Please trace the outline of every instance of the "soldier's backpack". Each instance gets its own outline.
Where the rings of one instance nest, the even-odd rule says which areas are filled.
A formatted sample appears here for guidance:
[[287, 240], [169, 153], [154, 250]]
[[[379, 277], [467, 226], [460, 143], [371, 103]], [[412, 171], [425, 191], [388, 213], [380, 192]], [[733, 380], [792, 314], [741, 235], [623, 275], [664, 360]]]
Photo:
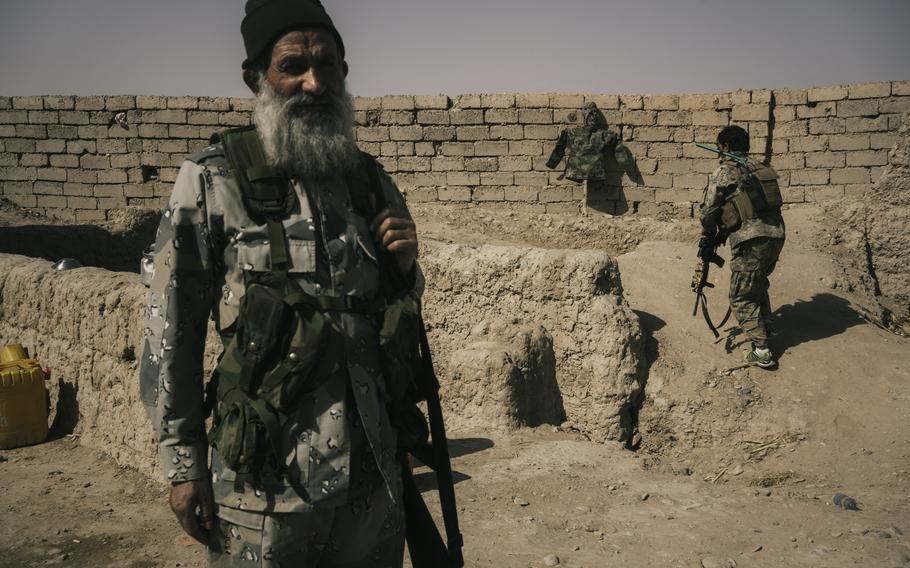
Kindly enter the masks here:
[[739, 229], [744, 221], [779, 214], [783, 203], [778, 181], [778, 174], [774, 169], [760, 162], [750, 159], [745, 164], [732, 160], [723, 162], [738, 169], [740, 175], [738, 182], [724, 197], [724, 202], [721, 208], [721, 218], [720, 229], [722, 233], [729, 234]]

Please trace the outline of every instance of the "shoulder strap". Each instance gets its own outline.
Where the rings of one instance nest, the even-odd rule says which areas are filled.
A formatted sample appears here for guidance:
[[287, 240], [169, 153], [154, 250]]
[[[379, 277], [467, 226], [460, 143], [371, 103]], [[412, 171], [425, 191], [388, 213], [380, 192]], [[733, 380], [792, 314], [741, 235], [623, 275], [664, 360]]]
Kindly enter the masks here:
[[286, 236], [282, 220], [289, 215], [296, 205], [297, 198], [290, 179], [284, 171], [269, 164], [261, 140], [254, 126], [233, 129], [222, 132], [219, 137], [224, 148], [224, 152], [241, 193], [244, 205], [251, 217], [258, 222], [265, 222], [269, 233], [270, 255], [271, 266], [276, 286], [282, 286], [286, 279], [290, 261], [287, 249]]

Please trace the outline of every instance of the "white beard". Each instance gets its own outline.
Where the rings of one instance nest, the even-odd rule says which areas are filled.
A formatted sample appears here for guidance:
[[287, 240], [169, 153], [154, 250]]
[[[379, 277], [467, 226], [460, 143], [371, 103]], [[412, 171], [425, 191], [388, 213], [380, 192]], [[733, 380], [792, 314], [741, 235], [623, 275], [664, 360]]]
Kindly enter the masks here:
[[[351, 96], [346, 90], [338, 97], [326, 96], [318, 97], [302, 93], [286, 98], [277, 93], [263, 77], [260, 81], [260, 87], [252, 119], [259, 132], [266, 154], [274, 165], [297, 177], [326, 177], [333, 174], [343, 175], [352, 170], [360, 161], [360, 152], [354, 140], [353, 127], [353, 104]], [[329, 107], [308, 107], [316, 103], [329, 105]]]

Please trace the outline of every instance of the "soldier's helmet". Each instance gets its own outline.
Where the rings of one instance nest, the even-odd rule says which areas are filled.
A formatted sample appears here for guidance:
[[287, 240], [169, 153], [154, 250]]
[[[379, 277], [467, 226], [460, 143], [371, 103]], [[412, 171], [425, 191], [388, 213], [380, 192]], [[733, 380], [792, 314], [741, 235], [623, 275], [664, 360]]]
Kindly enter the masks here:
[[596, 105], [594, 102], [589, 102], [584, 104], [582, 111], [584, 125], [592, 127], [596, 129], [607, 129], [608, 125], [607, 121], [601, 110]]

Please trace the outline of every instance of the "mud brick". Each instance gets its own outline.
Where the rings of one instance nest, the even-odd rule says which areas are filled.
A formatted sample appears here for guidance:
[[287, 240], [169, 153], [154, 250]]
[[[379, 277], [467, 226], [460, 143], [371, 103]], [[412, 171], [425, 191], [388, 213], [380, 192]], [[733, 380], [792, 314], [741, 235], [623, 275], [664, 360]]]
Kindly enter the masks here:
[[518, 110], [513, 108], [507, 109], [490, 109], [485, 112], [485, 122], [491, 124], [513, 124], [518, 122]]
[[43, 181], [35, 182], [33, 190], [35, 194], [46, 195], [57, 195], [55, 196], [63, 195], [63, 182]]
[[508, 93], [493, 93], [491, 94], [481, 94], [481, 106], [484, 108], [497, 108], [501, 109], [506, 108], [513, 108], [515, 105], [515, 95]]
[[416, 155], [425, 156], [436, 156], [436, 147], [433, 143], [427, 142], [419, 142], [414, 145], [413, 151]]
[[385, 126], [378, 126], [376, 127], [360, 127], [355, 129], [356, 139], [363, 142], [384, 142], [390, 140], [389, 127]]
[[149, 111], [143, 113], [143, 121], [149, 123], [181, 124], [186, 123], [187, 117], [187, 111], [176, 109], [170, 109], [168, 110]]
[[[8, 167], [2, 170], [2, 179], [9, 181], [33, 181], [38, 179], [38, 173], [36, 167]], [[48, 178], [40, 178], [43, 179], [50, 179]]]
[[584, 103], [593, 102], [601, 110], [618, 110], [620, 107], [620, 99], [619, 95], [611, 94], [589, 94], [584, 96]]
[[416, 155], [415, 149], [416, 145], [414, 142], [406, 141], [401, 142], [393, 142], [396, 144], [397, 154], [400, 156], [409, 156]]
[[910, 81], [893, 81], [892, 84], [892, 96], [910, 96]]
[[484, 172], [480, 174], [480, 181], [481, 185], [490, 186], [509, 186], [514, 185], [514, 174], [507, 172]]
[[125, 153], [128, 151], [128, 145], [126, 140], [120, 139], [101, 139], [97, 141], [97, 152], [108, 154]]
[[452, 125], [482, 125], [484, 122], [484, 111], [480, 109], [471, 109], [469, 110], [453, 110], [449, 112], [450, 120]]
[[187, 120], [188, 123], [194, 125], [216, 125], [220, 123], [220, 116], [218, 112], [210, 111], [192, 111], [188, 113]]
[[482, 202], [489, 202], [493, 201], [496, 202], [505, 200], [505, 190], [503, 187], [485, 186], [481, 186], [474, 188], [472, 196], [473, 201]]
[[553, 121], [553, 111], [549, 109], [519, 109], [518, 123], [527, 124], [551, 124]]
[[28, 122], [28, 111], [18, 111], [4, 110], [0, 112], [0, 124], [19, 124]]
[[842, 118], [847, 117], [856, 117], [860, 116], [869, 117], [878, 117], [880, 104], [878, 99], [864, 99], [862, 100], [846, 100], [837, 102], [837, 116]]
[[869, 183], [871, 179], [869, 168], [855, 167], [851, 167], [832, 170], [830, 174], [830, 182], [836, 184], [856, 184]]
[[673, 185], [673, 176], [661, 174], [643, 174], [642, 177], [643, 184], [647, 187], [656, 188], [671, 188]]
[[414, 110], [415, 108], [414, 96], [404, 95], [386, 95], [381, 98], [381, 110]]
[[427, 141], [443, 141], [454, 140], [456, 137], [456, 131], [455, 127], [443, 126], [429, 126], [424, 129], [423, 139]]
[[457, 139], [460, 141], [468, 141], [489, 140], [489, 127], [485, 126], [461, 126], [457, 128]]
[[824, 87], [809, 88], [807, 94], [809, 102], [820, 101], [841, 100], [847, 98], [848, 94], [847, 88], [843, 86], [828, 86]]
[[423, 128], [420, 126], [391, 126], [389, 129], [389, 136], [391, 140], [398, 141], [418, 141], [422, 140], [423, 134]]
[[893, 97], [881, 100], [880, 107], [880, 111], [883, 113], [905, 113], [910, 112], [910, 97]]
[[140, 155], [136, 153], [129, 153], [127, 154], [118, 154], [110, 157], [111, 167], [118, 168], [138, 168], [141, 164]]
[[860, 118], [858, 117], [846, 119], [846, 132], [881, 132], [889, 130], [889, 122], [887, 116], [880, 116], [876, 118]]
[[65, 208], [67, 205], [67, 198], [63, 196], [38, 195], [36, 201], [36, 207]]
[[[10, 180], [2, 182], [3, 193], [5, 197], [27, 195], [32, 196], [34, 183], [32, 181], [16, 180]], [[0, 169], [0, 180], [3, 180], [3, 169]]]
[[634, 110], [622, 111], [622, 122], [624, 125], [643, 126], [650, 126], [656, 124], [657, 116], [657, 111]]
[[814, 135], [817, 134], [841, 134], [846, 132], [846, 123], [845, 119], [839, 118], [818, 118], [809, 120], [809, 133]]
[[496, 140], [522, 140], [524, 137], [524, 128], [519, 125], [497, 125], [490, 128], [490, 138]]
[[219, 124], [223, 126], [231, 126], [229, 127], [238, 126], [248, 126], [250, 123], [251, 117], [249, 113], [233, 112], [225, 112], [219, 114]]
[[729, 115], [727, 112], [717, 111], [693, 111], [692, 116], [692, 124], [696, 126], [727, 126], [729, 122]]
[[167, 101], [166, 97], [160, 96], [147, 96], [143, 95], [141, 96], [137, 96], [136, 101], [136, 106], [138, 109], [155, 110], [167, 108]]
[[402, 157], [398, 159], [398, 167], [400, 171], [421, 172], [431, 171], [431, 162], [429, 157]]
[[381, 109], [382, 97], [355, 97], [353, 100], [354, 111], [358, 111], [377, 110]]
[[198, 100], [196, 97], [188, 96], [179, 96], [175, 97], [167, 97], [167, 108], [172, 109], [177, 109], [194, 110], [198, 108]]
[[698, 202], [701, 200], [703, 192], [698, 189], [658, 189], [655, 193], [655, 201], [662, 203], [687, 203]]
[[543, 145], [540, 141], [519, 140], [509, 142], [509, 155], [518, 156], [538, 156], [543, 154]]
[[97, 201], [94, 197], [74, 196], [66, 197], [67, 201], [67, 206], [72, 209], [97, 209]]
[[166, 125], [162, 124], [142, 124], [137, 127], [138, 135], [142, 138], [168, 138], [168, 130]]
[[77, 110], [94, 111], [103, 110], [105, 104], [104, 97], [94, 96], [76, 96], [74, 102], [74, 109]]
[[[111, 111], [130, 110], [136, 108], [136, 101], [134, 96], [126, 95], [117, 95], [113, 96], [104, 96], [105, 109]], [[96, 111], [100, 109], [92, 109]]]
[[477, 109], [483, 107], [480, 94], [465, 94], [458, 96], [453, 107], [463, 109]]
[[439, 201], [471, 201], [471, 188], [462, 186], [445, 186], [438, 188], [437, 193]]
[[849, 99], [863, 99], [885, 97], [890, 96], [892, 91], [892, 84], [889, 82], [880, 82], [878, 83], [873, 83], [855, 84], [847, 86]]
[[559, 135], [559, 127], [541, 124], [529, 124], [525, 126], [525, 138], [529, 140], [551, 140], [555, 143], [556, 139]]
[[448, 109], [451, 105], [451, 101], [448, 96], [441, 94], [436, 95], [422, 95], [414, 97], [414, 104], [417, 109]]
[[517, 94], [515, 103], [518, 108], [539, 108], [548, 107], [550, 104], [550, 95], [546, 93], [536, 93], [534, 94]]
[[514, 177], [514, 185], [534, 187], [546, 187], [549, 183], [549, 174], [545, 172], [515, 172]]
[[771, 164], [777, 170], [782, 171], [800, 169], [805, 167], [805, 159], [803, 154], [796, 153], [792, 153], [773, 157]]
[[415, 120], [415, 115], [413, 111], [395, 111], [383, 110], [380, 114], [380, 123], [387, 125], [397, 125], [401, 126], [414, 124]]
[[0, 166], [16, 166], [18, 163], [18, 155], [13, 153], [4, 153], [0, 152]]
[[446, 175], [446, 183], [450, 186], [474, 186], [480, 184], [480, 174], [476, 172], [448, 172]]
[[22, 125], [20, 124], [15, 126], [16, 132], [16, 136], [22, 138], [45, 139], [47, 138], [47, 127], [44, 125]]
[[870, 135], [870, 147], [873, 149], [889, 149], [895, 146], [899, 139], [899, 135], [896, 133], [874, 133]]
[[497, 171], [498, 167], [498, 159], [493, 157], [489, 157], [485, 158], [469, 158], [465, 160], [464, 169], [471, 172], [490, 172]]
[[633, 139], [638, 141], [651, 142], [666, 142], [671, 140], [671, 129], [666, 127], [638, 127], [634, 129]]
[[717, 105], [717, 94], [683, 94], [678, 96], [678, 108], [686, 110], [714, 110]]
[[237, 112], [248, 112], [252, 111], [255, 107], [256, 99], [248, 98], [230, 98], [230, 110]]
[[539, 190], [539, 200], [544, 203], [548, 203], [574, 201], [573, 186], [549, 186]]
[[500, 170], [505, 172], [526, 171], [530, 171], [532, 168], [532, 159], [527, 156], [503, 156], [499, 158], [499, 166]]
[[431, 159], [431, 171], [461, 171], [465, 170], [465, 158], [458, 156], [439, 156]]
[[791, 109], [795, 108], [797, 117], [803, 119], [832, 117], [837, 115], [838, 102], [834, 101], [824, 101], [826, 102], [813, 103], [809, 105], [799, 105], [795, 107], [783, 107]]
[[48, 162], [48, 158], [46, 154], [30, 153], [32, 154], [22, 154], [19, 160], [19, 165], [25, 167], [32, 167], [45, 166]]
[[502, 141], [479, 141], [475, 143], [475, 156], [504, 156], [508, 154], [508, 142]]
[[473, 143], [463, 142], [445, 142], [440, 145], [439, 151], [441, 155], [450, 156], [475, 156], [475, 148]]
[[793, 185], [807, 185], [820, 185], [829, 183], [830, 174], [828, 170], [816, 169], [799, 169], [791, 171], [790, 175], [790, 183]]
[[58, 154], [50, 156], [50, 166], [57, 168], [77, 168], [80, 166], [79, 157], [72, 154]]
[[888, 151], [881, 149], [879, 150], [873, 150], [849, 152], [846, 157], [846, 162], [847, 166], [882, 166], [888, 164]]
[[550, 106], [559, 109], [579, 109], [585, 104], [584, 96], [580, 94], [551, 94], [550, 99]]
[[44, 99], [40, 96], [13, 96], [11, 99], [13, 109], [30, 110], [40, 110], [44, 109]]
[[648, 95], [643, 98], [643, 108], [646, 110], [675, 110], [679, 109], [679, 95]]
[[843, 198], [845, 194], [844, 186], [832, 185], [827, 185], [822, 187], [822, 186], [806, 188], [806, 200], [812, 202], [819, 202], [819, 203], [828, 201], [839, 200]]
[[198, 100], [198, 109], [204, 111], [230, 111], [230, 100], [226, 97], [200, 97]]
[[631, 94], [623, 94], [619, 95], [620, 103], [620, 108], [624, 110], [639, 110], [643, 109], [643, 98], [641, 95]]
[[450, 125], [450, 112], [443, 110], [422, 110], [417, 113], [417, 122], [426, 125]]
[[808, 101], [808, 94], [806, 90], [799, 89], [801, 90], [782, 89], [773, 91], [776, 105], [791, 105], [806, 104]]
[[846, 157], [844, 152], [815, 152], [805, 154], [805, 164], [807, 168], [843, 168], [846, 164]]

